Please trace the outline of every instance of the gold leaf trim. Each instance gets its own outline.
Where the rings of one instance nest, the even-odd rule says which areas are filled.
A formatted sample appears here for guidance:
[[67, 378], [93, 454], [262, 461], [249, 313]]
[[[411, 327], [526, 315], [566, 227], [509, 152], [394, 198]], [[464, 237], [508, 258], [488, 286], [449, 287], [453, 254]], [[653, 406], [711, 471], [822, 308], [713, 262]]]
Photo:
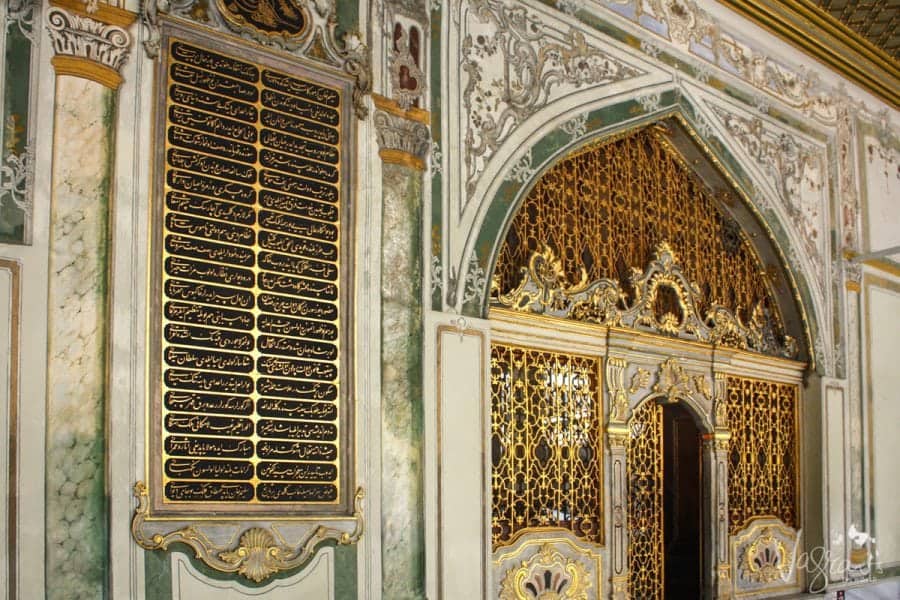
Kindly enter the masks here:
[[148, 490], [145, 482], [137, 482], [134, 487], [134, 496], [139, 501], [131, 525], [132, 536], [141, 547], [147, 550], [167, 550], [172, 543], [184, 543], [194, 550], [196, 556], [211, 568], [224, 573], [237, 573], [255, 582], [259, 583], [274, 574], [299, 567], [313, 556], [318, 545], [325, 540], [333, 540], [342, 545], [354, 544], [363, 536], [365, 526], [362, 505], [365, 494], [363, 487], [357, 488], [354, 505], [355, 509], [352, 517], [355, 522], [353, 531], [344, 531], [324, 525], [319, 525], [310, 531], [300, 542], [293, 546], [286, 541], [275, 528], [251, 527], [242, 533], [236, 546], [232, 548], [217, 545], [195, 525], [190, 525], [169, 533], [147, 535], [144, 531], [144, 525], [150, 515]]

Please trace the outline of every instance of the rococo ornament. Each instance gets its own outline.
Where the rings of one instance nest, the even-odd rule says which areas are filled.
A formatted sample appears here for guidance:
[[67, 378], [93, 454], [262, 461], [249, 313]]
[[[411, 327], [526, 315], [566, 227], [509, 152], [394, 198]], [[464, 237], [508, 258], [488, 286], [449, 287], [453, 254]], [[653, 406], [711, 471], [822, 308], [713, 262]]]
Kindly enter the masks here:
[[557, 550], [549, 543], [544, 543], [536, 554], [528, 560], [522, 561], [517, 568], [514, 564], [506, 573], [500, 587], [500, 600], [589, 600], [588, 592], [592, 585], [587, 569], [578, 561], [567, 557]]
[[166, 550], [173, 543], [187, 544], [205, 564], [216, 570], [227, 573], [237, 573], [257, 583], [262, 581], [274, 574], [299, 567], [313, 556], [318, 545], [324, 540], [333, 540], [342, 545], [354, 544], [362, 537], [364, 530], [362, 503], [365, 496], [363, 488], [358, 488], [355, 496], [354, 529], [348, 532], [324, 525], [315, 526], [305, 537], [295, 544], [287, 543], [274, 526], [267, 529], [256, 527], [249, 528], [242, 533], [236, 546], [229, 548], [216, 544], [196, 525], [190, 525], [166, 534], [155, 533], [148, 536], [144, 531], [145, 524], [150, 516], [148, 489], [142, 481], [134, 485], [134, 496], [139, 500], [131, 525], [132, 536], [141, 547], [148, 550]]
[[[657, 246], [654, 258], [644, 271], [633, 269], [629, 281], [633, 291], [631, 301], [618, 282], [606, 277], [590, 283], [583, 268], [578, 283], [570, 284], [553, 249], [548, 246], [533, 254], [518, 286], [506, 293], [501, 293], [499, 279], [492, 279], [491, 293], [493, 305], [515, 310], [596, 323], [601, 325], [628, 327], [730, 347], [793, 358], [797, 356], [798, 350], [795, 340], [774, 330], [766, 308], [759, 303], [753, 308], [747, 323], [722, 305], [713, 305], [702, 319], [697, 308], [700, 303], [700, 292], [697, 285], [687, 279], [669, 245], [664, 242]], [[709, 396], [709, 390], [704, 389], [705, 395]]]

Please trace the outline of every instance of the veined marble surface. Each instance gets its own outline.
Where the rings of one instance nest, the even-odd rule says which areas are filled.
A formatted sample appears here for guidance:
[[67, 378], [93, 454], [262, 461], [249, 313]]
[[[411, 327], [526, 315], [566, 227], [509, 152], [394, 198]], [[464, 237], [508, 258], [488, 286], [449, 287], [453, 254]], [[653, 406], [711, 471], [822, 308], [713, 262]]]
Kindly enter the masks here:
[[385, 164], [383, 170], [382, 256], [382, 543], [383, 597], [400, 600], [424, 598], [424, 548], [422, 444], [421, 340], [422, 336], [420, 234], [421, 174], [407, 167]]
[[113, 91], [85, 79], [62, 76], [57, 77], [49, 264], [46, 528], [47, 542], [47, 598], [88, 599], [104, 597], [107, 540], [104, 483], [104, 437], [107, 276], [110, 132]]

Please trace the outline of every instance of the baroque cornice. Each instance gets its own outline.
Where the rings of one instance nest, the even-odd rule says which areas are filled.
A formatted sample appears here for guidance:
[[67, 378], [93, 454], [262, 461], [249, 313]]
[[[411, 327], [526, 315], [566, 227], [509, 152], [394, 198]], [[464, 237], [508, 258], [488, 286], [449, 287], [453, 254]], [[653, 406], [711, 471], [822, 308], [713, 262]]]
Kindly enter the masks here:
[[896, 108], [900, 107], [900, 65], [883, 51], [835, 19], [826, 12], [807, 0], [720, 0], [721, 3], [755, 22], [784, 40], [799, 48]]
[[117, 25], [110, 25], [86, 16], [72, 13], [65, 9], [55, 6], [47, 11], [47, 28], [55, 55], [52, 61], [57, 74], [86, 78], [97, 82], [113, 89], [117, 89], [122, 80], [119, 72], [129, 57], [131, 42], [131, 36], [125, 29]]

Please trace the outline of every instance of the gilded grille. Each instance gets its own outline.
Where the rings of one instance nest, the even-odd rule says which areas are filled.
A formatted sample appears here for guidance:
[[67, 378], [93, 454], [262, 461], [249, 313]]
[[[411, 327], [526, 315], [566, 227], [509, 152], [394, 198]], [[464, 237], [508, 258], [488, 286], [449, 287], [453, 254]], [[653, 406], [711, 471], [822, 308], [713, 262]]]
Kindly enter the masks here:
[[492, 540], [495, 549], [507, 543], [515, 533], [526, 528], [563, 527], [587, 540], [599, 543], [602, 539], [602, 450], [600, 438], [601, 406], [598, 393], [600, 383], [598, 359], [571, 354], [493, 343], [491, 359], [492, 413], [491, 424], [492, 446]]
[[628, 530], [629, 538], [628, 553], [630, 597], [649, 600], [662, 598], [662, 584], [664, 572], [663, 518], [663, 456], [662, 452], [663, 434], [663, 406], [651, 401], [643, 403], [633, 411], [629, 424], [627, 445], [628, 511]]
[[791, 527], [797, 527], [797, 479], [796, 462], [797, 452], [796, 413], [799, 390], [797, 386], [747, 378], [727, 377], [727, 414], [732, 436], [729, 448], [729, 469], [728, 484], [730, 533], [734, 534], [746, 526], [749, 519], [755, 516], [776, 516]]
[[633, 267], [642, 270], [653, 258], [654, 250], [660, 242], [669, 242], [687, 277], [700, 286], [699, 313], [704, 316], [711, 305], [722, 304], [746, 322], [757, 302], [770, 309], [776, 331], [784, 330], [758, 258], [737, 224], [719, 208], [710, 190], [696, 177], [652, 126], [617, 141], [592, 145], [556, 163], [537, 182], [513, 220], [498, 257], [496, 272], [501, 293], [506, 293], [520, 283], [522, 270], [533, 254], [549, 245], [561, 260], [563, 272], [574, 278], [585, 268], [590, 282], [605, 278], [617, 279], [625, 292], [632, 295], [628, 280]]

